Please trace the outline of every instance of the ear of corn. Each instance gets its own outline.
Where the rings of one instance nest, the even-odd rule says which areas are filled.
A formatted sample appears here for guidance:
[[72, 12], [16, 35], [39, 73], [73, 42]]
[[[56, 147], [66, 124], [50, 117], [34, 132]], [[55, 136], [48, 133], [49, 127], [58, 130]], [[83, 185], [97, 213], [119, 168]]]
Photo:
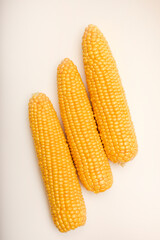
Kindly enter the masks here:
[[83, 50], [83, 58], [86, 76], [87, 83], [89, 90], [90, 95], [93, 108], [101, 138], [103, 142], [105, 149], [107, 155], [109, 159], [116, 163], [117, 162], [122, 164], [134, 158], [137, 152], [138, 147], [135, 133], [129, 110], [124, 92], [114, 58], [113, 57], [110, 49], [108, 43], [103, 35], [97, 27], [93, 25], [89, 25], [86, 29], [83, 38], [82, 46]]
[[66, 141], [58, 119], [55, 111], [49, 99], [45, 94], [40, 93], [35, 95], [30, 99], [29, 106], [29, 115], [30, 125], [38, 158], [41, 171], [48, 196], [51, 212], [54, 222], [59, 230], [62, 232], [68, 231], [84, 224], [86, 220], [86, 210], [84, 200], [82, 195], [81, 190], [76, 173]]
[[84, 86], [77, 68], [70, 59], [66, 59], [58, 66], [58, 92], [61, 115], [67, 137], [72, 156], [81, 181], [86, 188], [87, 189], [96, 193], [104, 191], [112, 186], [112, 175], [108, 160], [104, 151], [94, 118], [90, 103]]

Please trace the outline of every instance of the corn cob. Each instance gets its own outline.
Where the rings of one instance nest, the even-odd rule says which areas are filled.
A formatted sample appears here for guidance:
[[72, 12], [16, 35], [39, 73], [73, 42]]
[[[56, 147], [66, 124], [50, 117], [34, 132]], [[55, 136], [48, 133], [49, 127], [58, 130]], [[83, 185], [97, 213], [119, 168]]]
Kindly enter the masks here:
[[65, 232], [78, 227], [85, 224], [86, 218], [86, 210], [84, 201], [76, 172], [71, 157], [68, 146], [55, 111], [50, 101], [46, 95], [41, 93], [33, 95], [29, 102], [29, 115], [30, 125], [39, 162], [39, 164], [47, 193], [53, 220], [57, 227], [61, 232]]
[[97, 129], [90, 103], [84, 86], [77, 68], [70, 59], [65, 59], [58, 67], [58, 91], [60, 110], [62, 119], [73, 159], [80, 179], [83, 184], [87, 189], [96, 193], [104, 191], [112, 186], [112, 175], [109, 163], [102, 145], [102, 143], [99, 135]]
[[94, 112], [101, 138], [105, 148], [106, 153], [109, 159], [114, 162], [123, 164], [128, 161], [134, 158], [136, 154], [138, 149], [136, 137], [128, 106], [127, 103], [124, 91], [116, 65], [116, 63], [113, 57], [110, 49], [108, 43], [103, 35], [97, 27], [93, 25], [89, 25], [85, 30], [82, 43], [84, 67], [85, 69], [87, 83]]

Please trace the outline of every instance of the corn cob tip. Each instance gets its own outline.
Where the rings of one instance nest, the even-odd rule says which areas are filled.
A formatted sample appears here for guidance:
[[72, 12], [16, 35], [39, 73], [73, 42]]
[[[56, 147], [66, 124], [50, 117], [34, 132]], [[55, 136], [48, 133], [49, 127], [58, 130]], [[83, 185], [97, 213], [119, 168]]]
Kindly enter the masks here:
[[41, 93], [37, 92], [35, 93], [34, 94], [33, 92], [32, 97], [35, 97], [39, 95]]
[[91, 24], [89, 24], [85, 29], [83, 37], [84, 38], [87, 34], [91, 34], [95, 32], [100, 32], [99, 28], [95, 25]]
[[67, 69], [69, 69], [67, 68], [71, 65], [74, 65], [72, 61], [73, 60], [68, 59], [70, 58], [65, 58], [65, 60], [64, 58], [60, 64], [59, 64], [57, 69], [58, 73], [61, 73]]
[[97, 26], [93, 24], [89, 24], [85, 29], [85, 30], [88, 29], [86, 30], [98, 28], [97, 29], [99, 28]]
[[36, 93], [33, 93], [30, 99], [30, 100], [35, 99], [39, 99], [41, 95], [42, 96], [47, 96], [43, 93], [39, 92], [34, 92]]
[[49, 99], [48, 98], [45, 94], [40, 92], [35, 92], [37, 93], [33, 93], [32, 96], [29, 101], [29, 105], [30, 105], [34, 102], [36, 102], [38, 104], [43, 104], [45, 99]]

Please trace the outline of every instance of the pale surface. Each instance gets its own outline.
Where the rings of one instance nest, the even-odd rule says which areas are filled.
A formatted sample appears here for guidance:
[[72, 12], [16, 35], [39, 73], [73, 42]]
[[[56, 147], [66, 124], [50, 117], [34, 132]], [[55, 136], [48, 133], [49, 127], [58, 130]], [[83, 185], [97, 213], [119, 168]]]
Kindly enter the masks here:
[[[83, 0], [79, 1], [69, 0], [54, 0], [46, 1], [26, 0], [22, 1], [14, 0], [3, 0], [0, 5], [1, 11], [1, 47], [2, 52], [1, 93], [1, 130], [0, 183], [1, 216], [2, 220], [0, 240], [89, 240], [118, 240], [160, 240], [160, 161], [159, 157], [160, 141], [160, 17], [160, 0], [136, 0], [132, 1], [118, 0], [111, 1], [101, 0]], [[100, 28], [108, 40], [117, 63], [126, 93], [137, 135], [139, 147], [139, 152], [136, 158], [131, 162], [126, 164], [124, 168], [111, 164], [114, 178], [113, 187], [107, 192], [96, 195], [83, 189], [83, 193], [87, 208], [87, 222], [85, 226], [65, 234], [60, 233], [53, 224], [50, 215], [43, 185], [34, 151], [28, 119], [27, 105], [32, 93], [39, 91], [46, 93], [51, 99], [60, 117], [57, 97], [56, 76], [56, 67], [65, 56], [71, 58], [78, 67], [84, 82], [85, 80], [82, 60], [81, 39], [85, 27], [90, 23], [95, 24]]]

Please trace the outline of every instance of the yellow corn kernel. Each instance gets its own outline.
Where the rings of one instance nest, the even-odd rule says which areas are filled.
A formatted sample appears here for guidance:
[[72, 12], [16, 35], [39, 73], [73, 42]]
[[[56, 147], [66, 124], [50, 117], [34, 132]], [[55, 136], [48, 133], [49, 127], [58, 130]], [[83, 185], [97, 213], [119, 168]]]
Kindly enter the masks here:
[[82, 45], [83, 51], [83, 58], [86, 76], [87, 83], [95, 116], [102, 141], [104, 145], [106, 153], [109, 159], [114, 162], [122, 164], [134, 158], [136, 154], [138, 149], [136, 137], [127, 102], [115, 61], [113, 57], [110, 49], [108, 43], [103, 35], [97, 27], [93, 25], [89, 25], [85, 30], [83, 37]]
[[71, 152], [80, 180], [87, 189], [96, 193], [104, 191], [111, 187], [113, 181], [110, 166], [107, 157], [103, 148], [101, 140], [99, 135], [97, 129], [90, 103], [84, 86], [77, 68], [70, 59], [65, 59], [58, 67], [58, 92], [61, 115], [68, 141]]
[[86, 218], [86, 210], [84, 201], [75, 168], [73, 164], [68, 146], [58, 119], [55, 111], [48, 97], [45, 94], [39, 93], [33, 95], [29, 102], [29, 115], [30, 125], [38, 158], [41, 171], [45, 186], [48, 196], [51, 212], [53, 220], [57, 227], [61, 232], [65, 232], [78, 227], [85, 224]]

